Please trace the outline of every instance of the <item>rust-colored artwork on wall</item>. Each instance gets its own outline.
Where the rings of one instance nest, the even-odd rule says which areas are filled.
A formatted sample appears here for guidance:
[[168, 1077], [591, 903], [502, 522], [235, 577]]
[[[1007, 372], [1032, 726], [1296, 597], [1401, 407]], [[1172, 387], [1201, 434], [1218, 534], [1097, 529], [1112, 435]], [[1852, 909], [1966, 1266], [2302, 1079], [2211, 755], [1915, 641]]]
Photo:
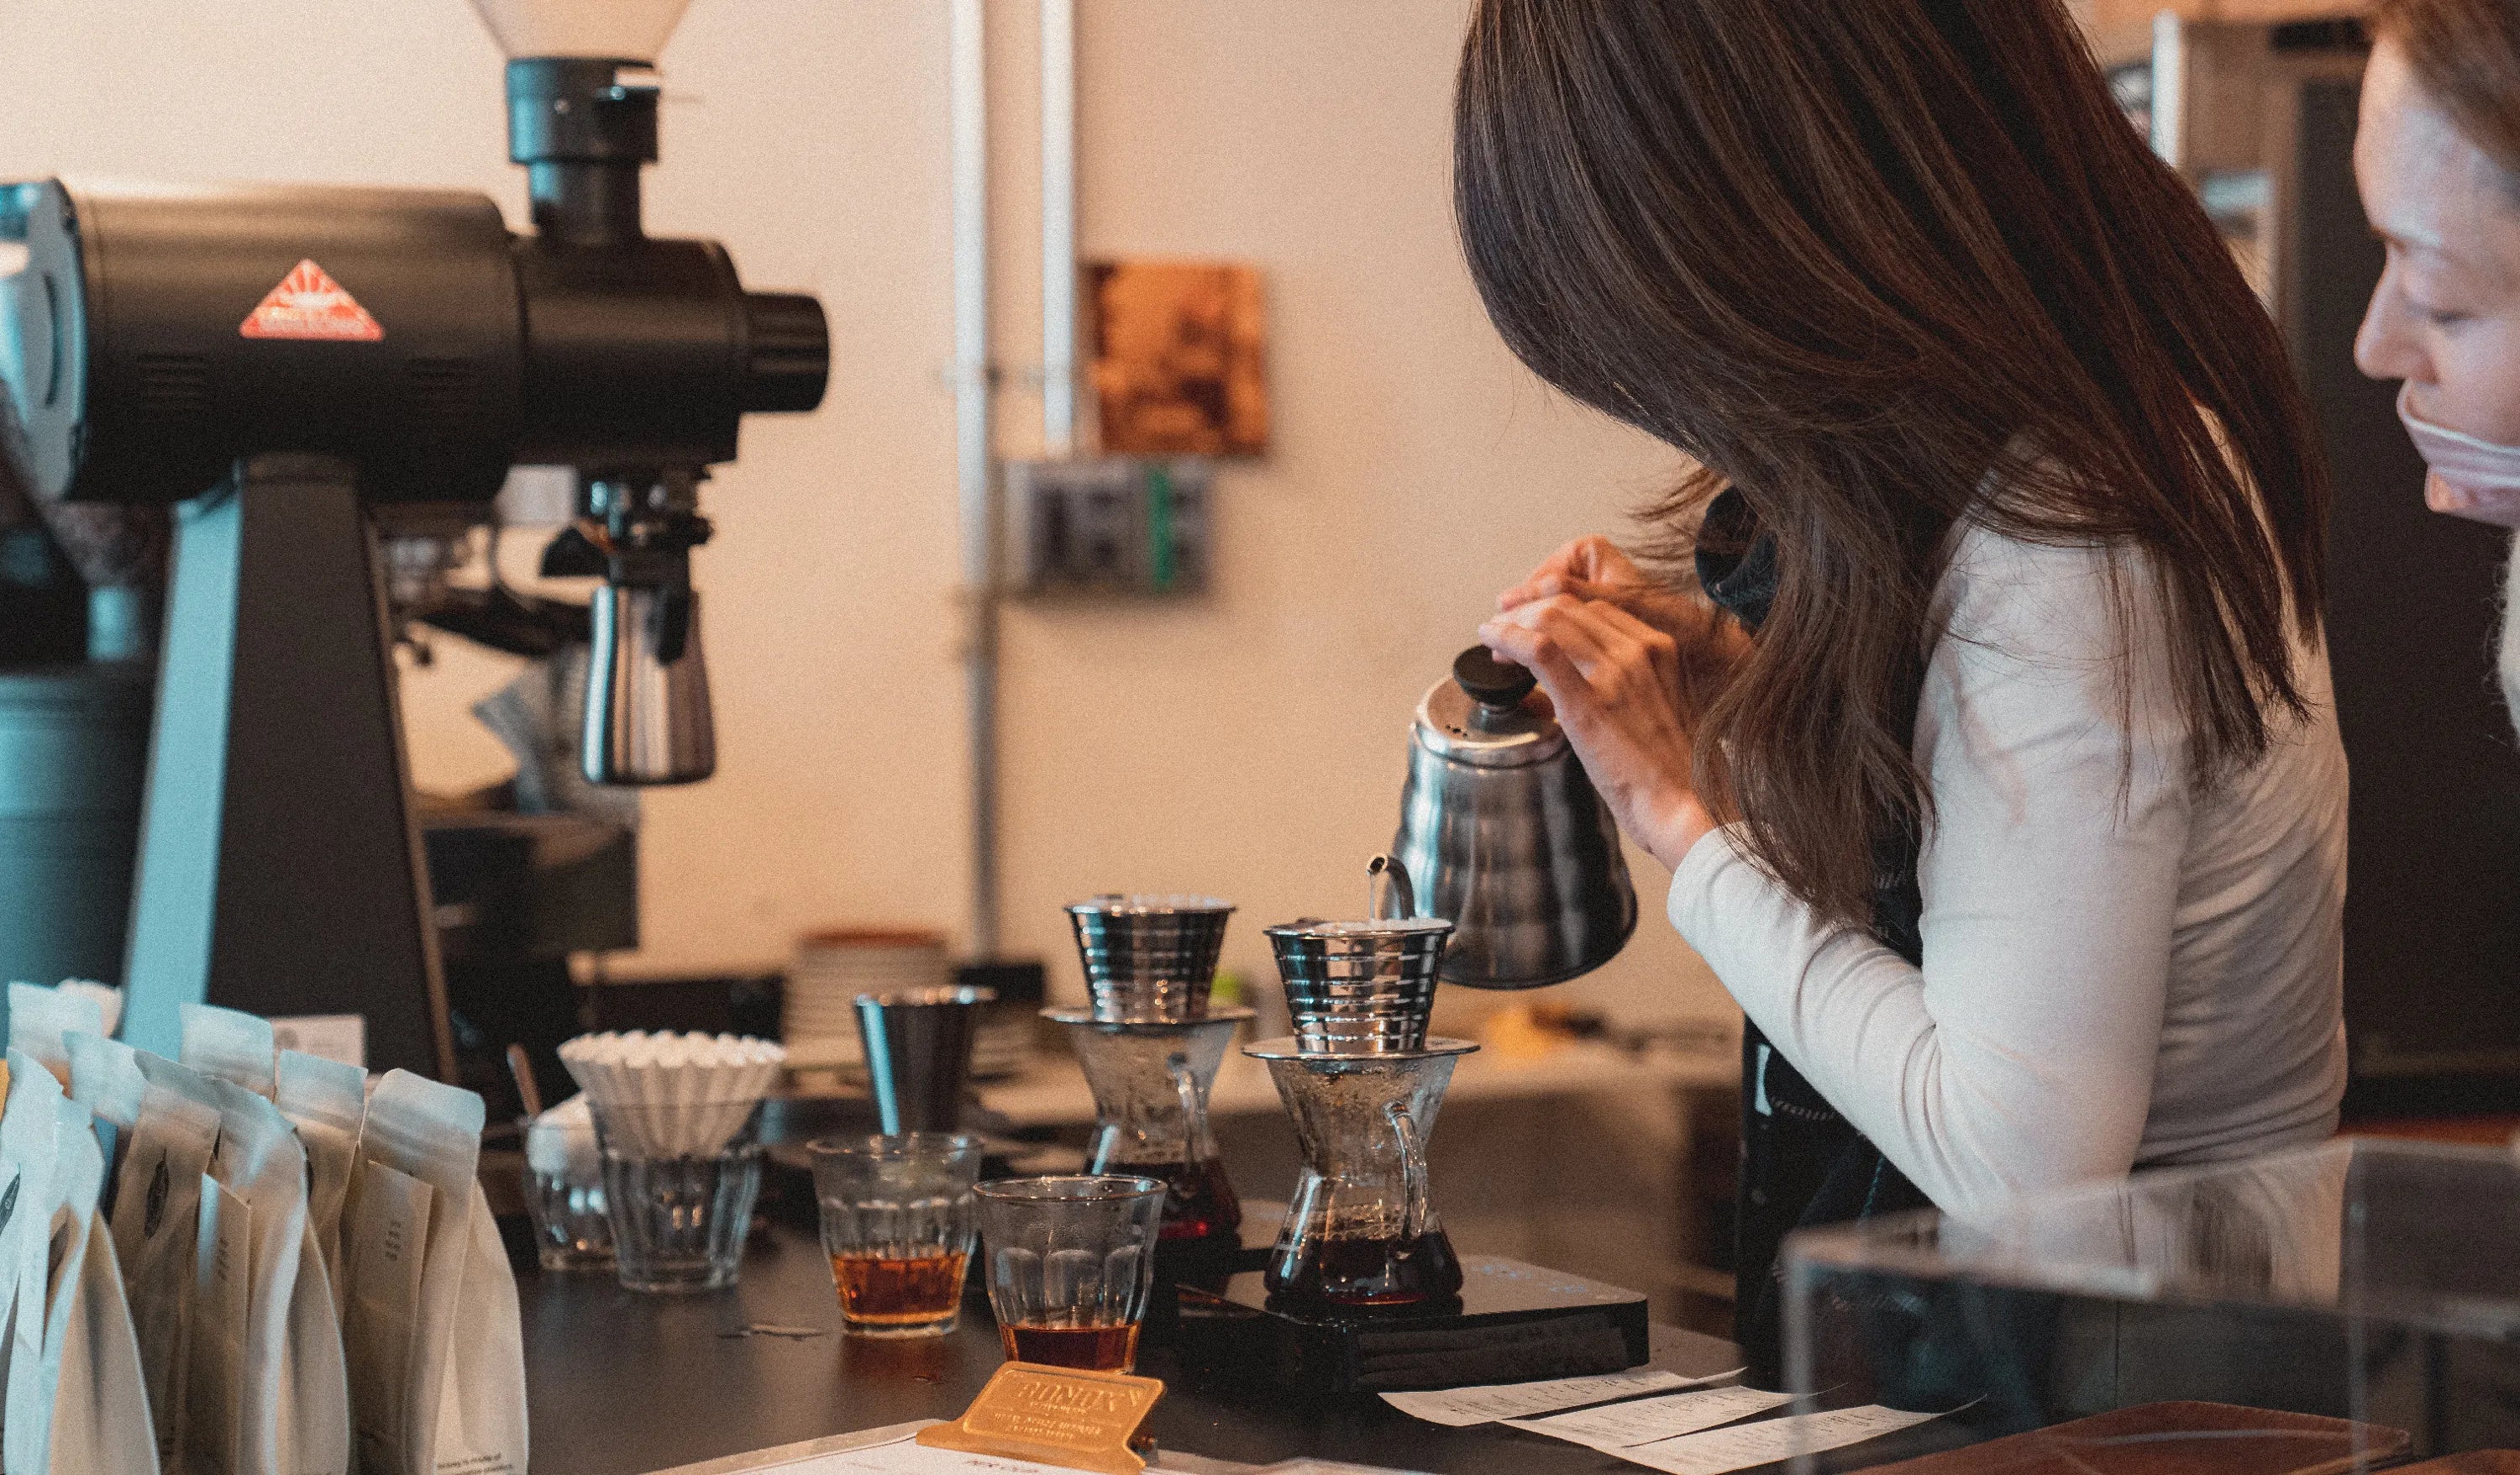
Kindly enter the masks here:
[[1089, 264], [1086, 283], [1092, 317], [1092, 367], [1102, 451], [1125, 455], [1258, 455], [1267, 449], [1268, 428], [1261, 280], [1257, 268], [1230, 263], [1167, 260], [1122, 260]]

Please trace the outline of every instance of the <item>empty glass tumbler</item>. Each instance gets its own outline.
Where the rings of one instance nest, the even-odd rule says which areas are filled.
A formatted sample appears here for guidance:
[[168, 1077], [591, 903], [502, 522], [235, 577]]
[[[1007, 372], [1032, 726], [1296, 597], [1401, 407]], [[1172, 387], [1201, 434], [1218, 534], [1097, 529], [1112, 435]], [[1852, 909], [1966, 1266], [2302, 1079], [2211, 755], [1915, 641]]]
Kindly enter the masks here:
[[982, 1160], [981, 1142], [973, 1136], [939, 1133], [821, 1140], [809, 1144], [824, 1247], [830, 1259], [846, 1332], [878, 1338], [936, 1335], [952, 1330], [957, 1321], [975, 1229], [973, 1190]]
[[595, 1115], [618, 1279], [626, 1289], [665, 1293], [713, 1290], [734, 1285], [760, 1181], [761, 1155], [755, 1109], [728, 1137], [707, 1122], [712, 1106], [627, 1107], [598, 1104]]
[[523, 1186], [540, 1267], [546, 1271], [610, 1269], [614, 1264], [610, 1227], [606, 1208], [601, 1158], [589, 1109], [582, 1095], [522, 1123], [526, 1162]]
[[976, 1187], [981, 1233], [988, 1257], [988, 1288], [1007, 1357], [1020, 1362], [1109, 1371], [1131, 1371], [1153, 1278], [1155, 1250], [1167, 1188], [1159, 1180], [1115, 1175], [995, 1181]]

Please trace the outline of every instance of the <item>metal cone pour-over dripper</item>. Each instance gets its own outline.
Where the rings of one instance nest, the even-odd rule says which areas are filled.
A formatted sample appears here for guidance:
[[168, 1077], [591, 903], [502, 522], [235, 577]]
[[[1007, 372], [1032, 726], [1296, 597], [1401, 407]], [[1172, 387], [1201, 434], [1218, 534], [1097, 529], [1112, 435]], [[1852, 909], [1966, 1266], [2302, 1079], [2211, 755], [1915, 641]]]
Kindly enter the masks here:
[[1245, 1047], [1244, 1054], [1265, 1061], [1298, 1135], [1305, 1161], [1264, 1278], [1272, 1294], [1297, 1306], [1361, 1307], [1409, 1305], [1454, 1297], [1462, 1285], [1462, 1269], [1430, 1201], [1425, 1146], [1458, 1059], [1479, 1048], [1468, 1041], [1427, 1038], [1435, 983], [1451, 923], [1415, 917], [1406, 870], [1388, 857], [1376, 857], [1369, 871], [1375, 885], [1369, 922], [1302, 922], [1268, 930], [1286, 985], [1297, 1035]]
[[1205, 896], [1109, 894], [1070, 905], [1067, 910], [1097, 1016], [1106, 1019], [1182, 1020], [1204, 1017], [1233, 904]]
[[1445, 948], [1455, 924], [1440, 918], [1416, 918], [1413, 889], [1405, 869], [1391, 857], [1376, 857], [1370, 867], [1372, 921], [1304, 921], [1266, 928], [1286, 992], [1296, 1039], [1305, 1050], [1329, 1053], [1379, 1053], [1423, 1049]]
[[995, 1002], [995, 991], [966, 986], [858, 995], [854, 1005], [874, 1097], [883, 1133], [953, 1132], [959, 1127], [981, 1006]]

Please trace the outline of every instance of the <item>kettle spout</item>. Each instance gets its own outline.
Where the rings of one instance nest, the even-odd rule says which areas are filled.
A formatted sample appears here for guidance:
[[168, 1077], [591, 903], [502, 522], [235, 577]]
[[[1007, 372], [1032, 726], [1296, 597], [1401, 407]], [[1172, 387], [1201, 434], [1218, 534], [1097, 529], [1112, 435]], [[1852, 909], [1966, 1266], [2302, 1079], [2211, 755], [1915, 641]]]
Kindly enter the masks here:
[[1412, 919], [1418, 915], [1415, 892], [1408, 871], [1397, 858], [1386, 854], [1374, 856], [1369, 863], [1369, 917], [1373, 920]]

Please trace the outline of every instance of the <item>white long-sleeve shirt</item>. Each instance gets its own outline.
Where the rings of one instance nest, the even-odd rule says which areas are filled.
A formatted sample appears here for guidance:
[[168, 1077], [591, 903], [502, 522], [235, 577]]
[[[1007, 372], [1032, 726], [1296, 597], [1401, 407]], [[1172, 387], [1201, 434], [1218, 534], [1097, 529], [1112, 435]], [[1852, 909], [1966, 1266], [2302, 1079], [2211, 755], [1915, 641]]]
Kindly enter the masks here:
[[1935, 806], [1919, 864], [1924, 965], [1915, 968], [1861, 930], [1824, 923], [1742, 857], [1732, 829], [1706, 835], [1683, 860], [1670, 890], [1670, 917], [1773, 1045], [1941, 1209], [1973, 1218], [2025, 1191], [2160, 1163], [2235, 1157], [2330, 1136], [2346, 1079], [2340, 968], [2348, 779], [2321, 648], [2297, 657], [2313, 720], [2280, 723], [2262, 760], [2199, 793], [2190, 785], [2185, 738], [2143, 564], [2121, 556], [2130, 619], [2112, 612], [2106, 552], [2023, 543], [1967, 524], [1938, 593], [1944, 631], [1930, 651], [1912, 745]]

